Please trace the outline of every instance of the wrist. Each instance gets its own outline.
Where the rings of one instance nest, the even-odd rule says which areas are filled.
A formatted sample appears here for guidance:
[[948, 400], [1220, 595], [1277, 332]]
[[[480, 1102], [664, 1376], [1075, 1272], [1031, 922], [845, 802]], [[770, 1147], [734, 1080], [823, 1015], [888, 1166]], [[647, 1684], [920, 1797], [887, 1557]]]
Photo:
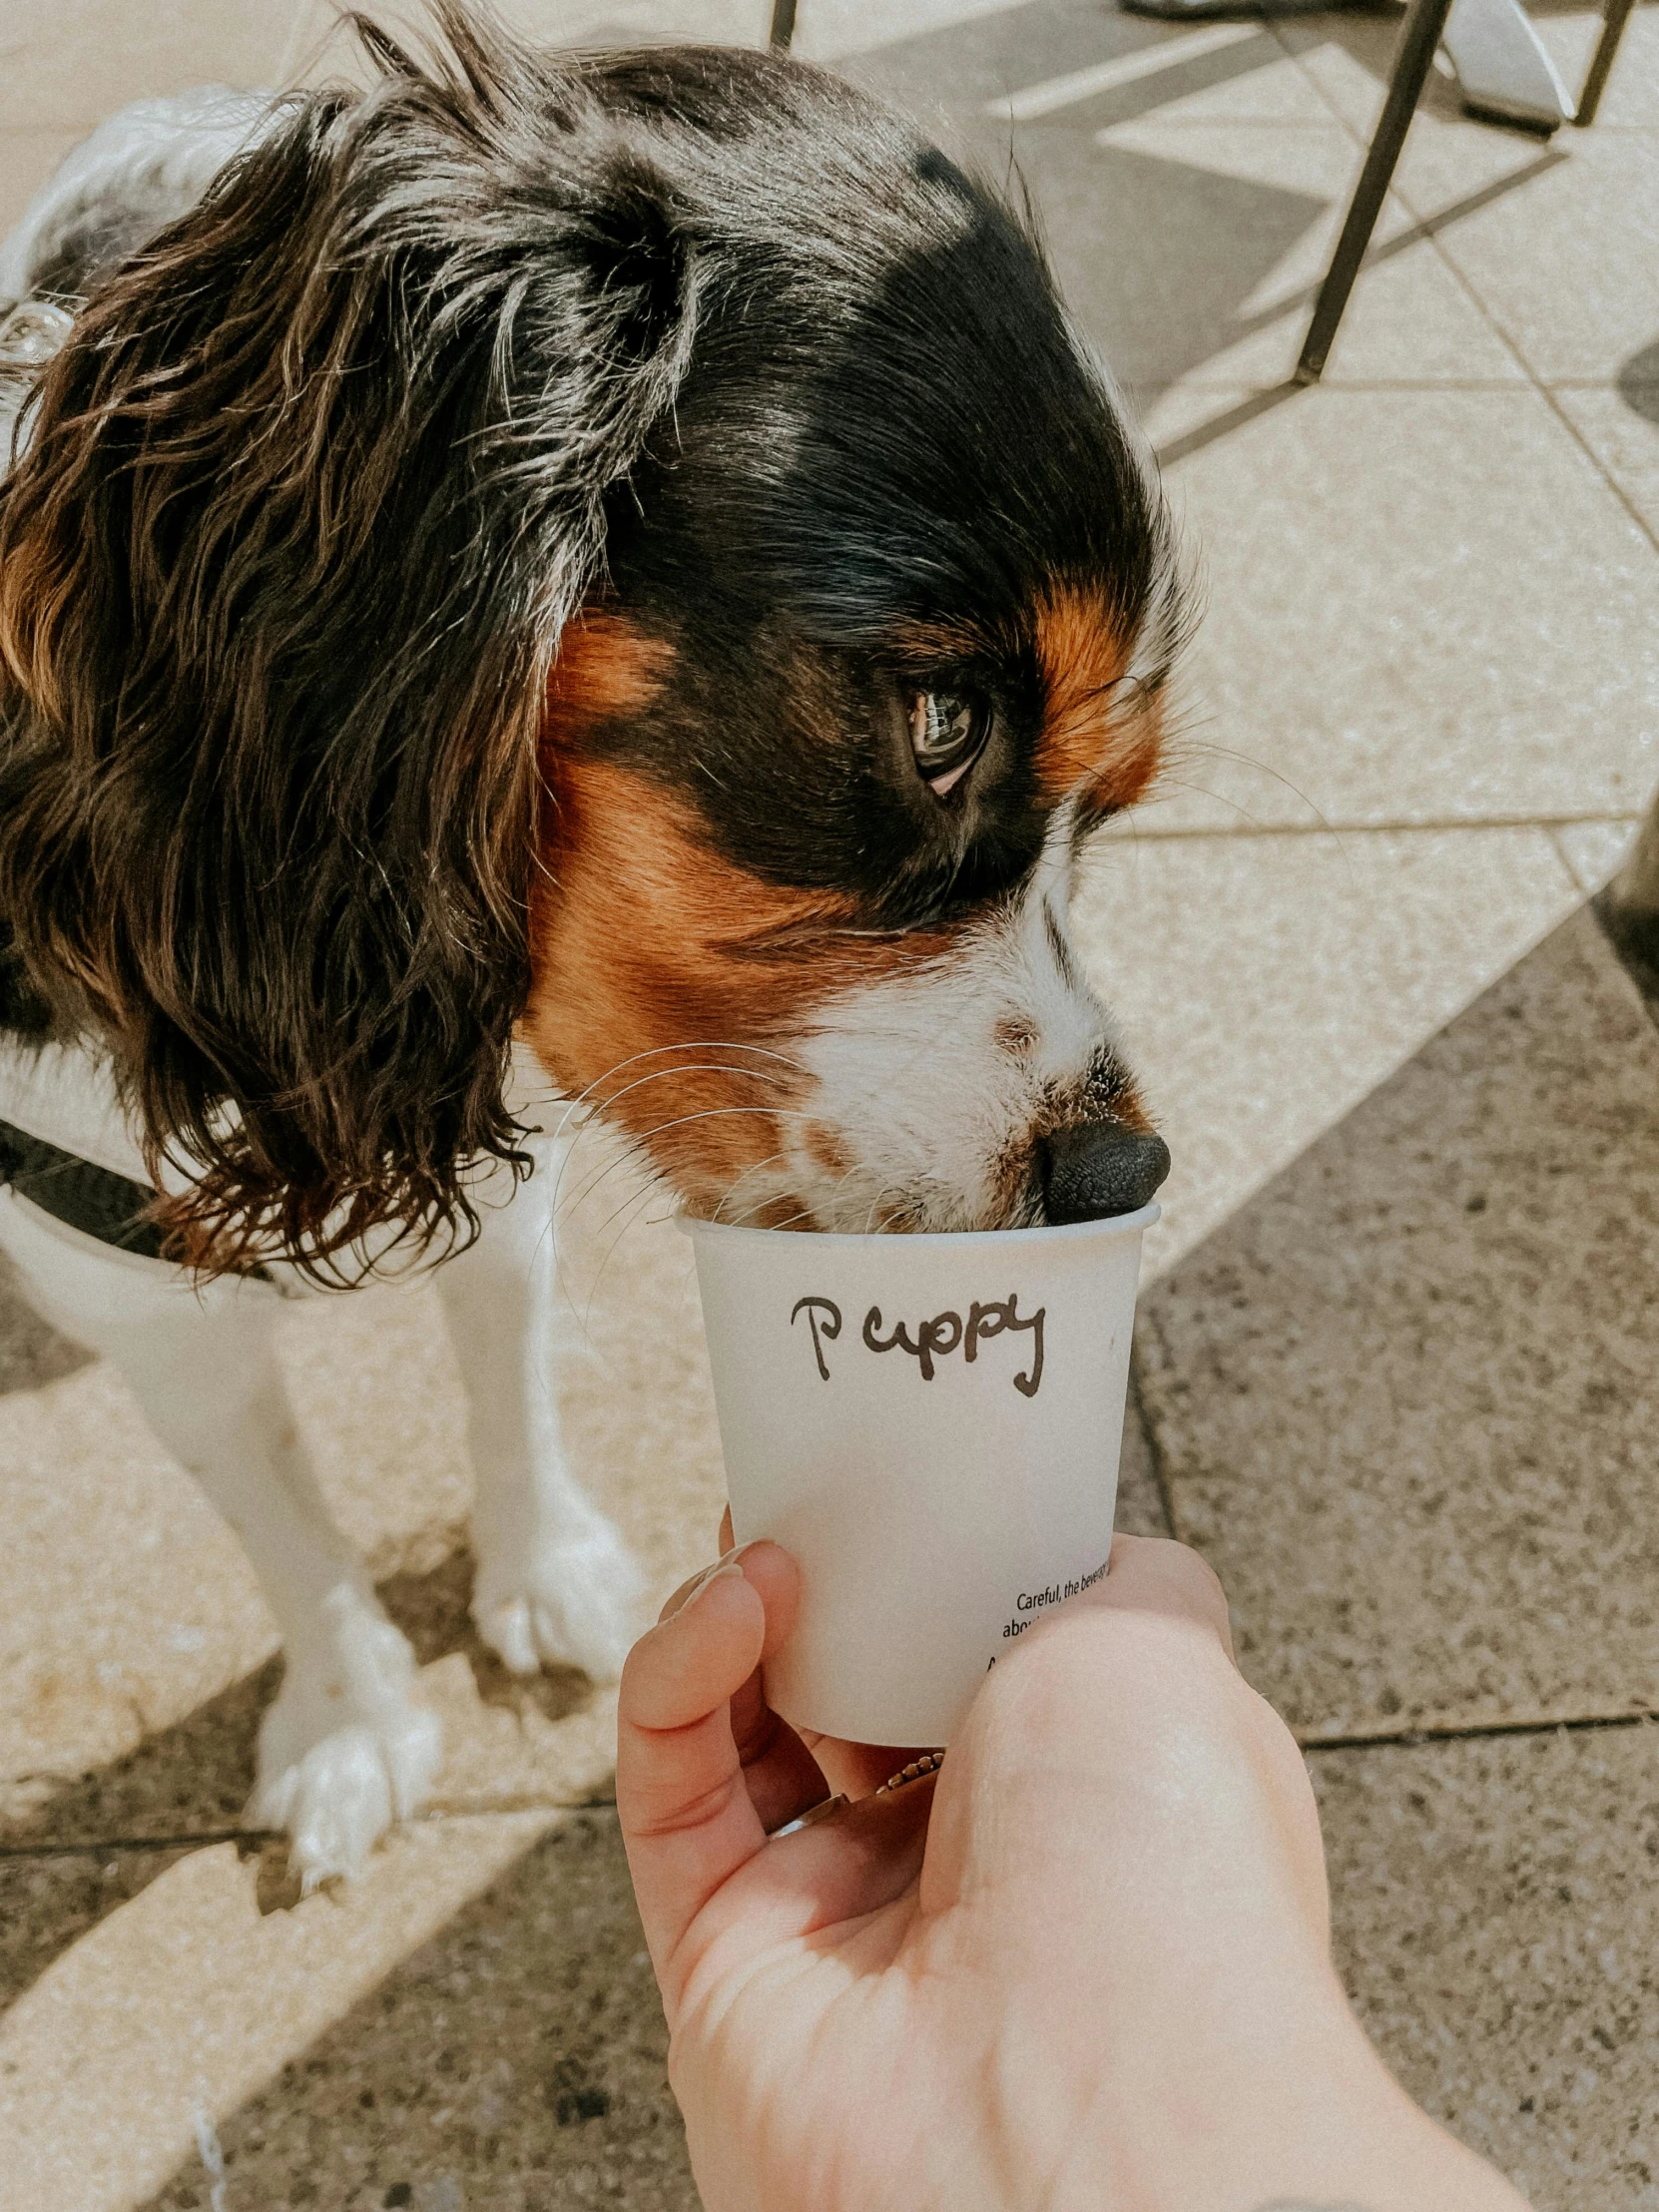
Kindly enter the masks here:
[[1316, 1986], [1262, 1985], [1247, 2015], [1215, 2020], [1216, 2032], [1199, 2032], [1181, 2057], [1149, 2050], [1144, 2068], [1123, 2068], [1109, 2110], [1096, 2106], [1047, 2212], [1096, 2212], [1103, 2201], [1125, 2212], [1524, 2212], [1523, 2200], [1496, 2172], [1437, 2126], [1403, 2093], [1366, 2036], [1329, 1968]]

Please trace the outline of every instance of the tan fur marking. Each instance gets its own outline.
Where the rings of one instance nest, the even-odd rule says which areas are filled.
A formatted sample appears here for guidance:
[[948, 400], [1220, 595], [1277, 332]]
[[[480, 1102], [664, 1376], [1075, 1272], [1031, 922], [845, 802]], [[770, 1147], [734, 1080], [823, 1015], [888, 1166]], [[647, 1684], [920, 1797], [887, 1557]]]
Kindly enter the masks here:
[[789, 1059], [789, 1044], [813, 1004], [835, 991], [937, 954], [946, 939], [917, 933], [889, 937], [841, 934], [853, 917], [845, 900], [769, 885], [716, 854], [694, 813], [637, 771], [554, 748], [543, 760], [550, 795], [532, 922], [533, 980], [522, 1032], [554, 1080], [571, 1095], [587, 1090], [700, 1205], [717, 1204], [738, 1177], [780, 1151], [804, 1105], [805, 1077]]
[[625, 715], [642, 712], [662, 690], [676, 657], [668, 642], [644, 636], [618, 616], [597, 611], [582, 615], [564, 628], [548, 688], [549, 720], [567, 734]]
[[1062, 587], [1049, 595], [1036, 612], [1036, 645], [1047, 694], [1043, 732], [1038, 742], [1036, 765], [1039, 790], [1050, 805], [1078, 790], [1092, 807], [1114, 810], [1131, 805], [1144, 791], [1156, 769], [1159, 746], [1158, 721], [1134, 705], [1113, 700], [1127, 665], [1127, 647], [1101, 597]]
[[828, 1177], [837, 1182], [842, 1180], [854, 1170], [855, 1162], [839, 1135], [831, 1127], [822, 1124], [810, 1124], [805, 1131], [804, 1148], [815, 1165]]
[[1137, 1085], [1132, 1077], [1123, 1074], [1105, 1099], [1090, 1097], [1086, 1092], [1081, 1102], [1081, 1112], [1085, 1118], [1109, 1118], [1138, 1133], [1153, 1134], [1156, 1125], [1146, 1108]]
[[1147, 1110], [1135, 1085], [1129, 1081], [1120, 1092], [1114, 1107], [1115, 1117], [1131, 1130], [1145, 1134], [1155, 1133], [1156, 1124]]

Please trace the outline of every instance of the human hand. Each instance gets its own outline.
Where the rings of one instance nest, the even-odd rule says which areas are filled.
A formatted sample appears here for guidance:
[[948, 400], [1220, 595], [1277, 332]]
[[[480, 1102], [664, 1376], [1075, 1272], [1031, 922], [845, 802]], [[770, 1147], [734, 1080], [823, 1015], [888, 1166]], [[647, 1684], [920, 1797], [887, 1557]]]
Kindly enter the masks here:
[[[1119, 1537], [1106, 1580], [1044, 1621], [986, 1679], [938, 1777], [870, 1795], [906, 1754], [804, 1741], [765, 1706], [759, 1666], [790, 1630], [799, 1588], [794, 1562], [774, 1544], [751, 1544], [682, 1592], [629, 1658], [621, 1693], [617, 1803], [671, 2032], [670, 2072], [708, 2212], [908, 2212], [1089, 2207], [1091, 2212], [1512, 2212], [1522, 2201], [1492, 2171], [1433, 2127], [1388, 2077], [1350, 2012], [1330, 1961], [1324, 1861], [1313, 1797], [1294, 1739], [1233, 1667], [1225, 1602], [1211, 1572], [1181, 1545]], [[767, 1833], [823, 1801], [830, 1780], [856, 1801], [775, 1842]]]

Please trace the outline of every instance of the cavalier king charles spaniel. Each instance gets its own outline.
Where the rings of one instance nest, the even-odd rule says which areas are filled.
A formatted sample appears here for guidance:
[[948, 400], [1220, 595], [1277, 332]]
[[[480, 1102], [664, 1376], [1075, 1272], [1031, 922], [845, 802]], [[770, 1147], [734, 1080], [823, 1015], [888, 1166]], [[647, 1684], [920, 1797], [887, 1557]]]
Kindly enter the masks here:
[[1161, 698], [1185, 622], [1171, 529], [1146, 452], [1065, 312], [1025, 213], [847, 83], [780, 56], [731, 50], [539, 53], [452, 3], [423, 59], [359, 19], [372, 85], [270, 96], [207, 91], [129, 107], [67, 160], [0, 257], [0, 1241], [42, 1314], [119, 1365], [151, 1421], [247, 1544], [285, 1639], [286, 1676], [262, 1730], [253, 1818], [287, 1830], [305, 1884], [344, 1872], [429, 1790], [440, 1747], [407, 1647], [327, 1517], [280, 1390], [272, 1331], [280, 1297], [431, 1259], [468, 1387], [480, 1631], [515, 1670], [562, 1661], [614, 1676], [635, 1622], [637, 1570], [566, 1464], [549, 1399], [551, 1198], [561, 1140], [530, 1120], [537, 1086], [610, 1123], [693, 1213], [831, 1231], [940, 1232], [1092, 1218], [1144, 1204], [1168, 1162], [1068, 938], [1067, 892], [1082, 839], [1142, 794], [1158, 766]]

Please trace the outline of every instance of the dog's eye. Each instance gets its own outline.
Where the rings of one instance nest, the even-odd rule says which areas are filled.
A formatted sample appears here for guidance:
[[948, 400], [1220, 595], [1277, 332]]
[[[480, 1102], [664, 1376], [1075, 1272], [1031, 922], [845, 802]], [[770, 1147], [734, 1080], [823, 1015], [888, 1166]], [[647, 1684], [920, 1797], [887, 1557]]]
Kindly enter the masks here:
[[988, 702], [971, 696], [939, 692], [916, 692], [909, 697], [908, 729], [917, 771], [934, 796], [942, 798], [962, 780], [985, 745], [991, 719]]

